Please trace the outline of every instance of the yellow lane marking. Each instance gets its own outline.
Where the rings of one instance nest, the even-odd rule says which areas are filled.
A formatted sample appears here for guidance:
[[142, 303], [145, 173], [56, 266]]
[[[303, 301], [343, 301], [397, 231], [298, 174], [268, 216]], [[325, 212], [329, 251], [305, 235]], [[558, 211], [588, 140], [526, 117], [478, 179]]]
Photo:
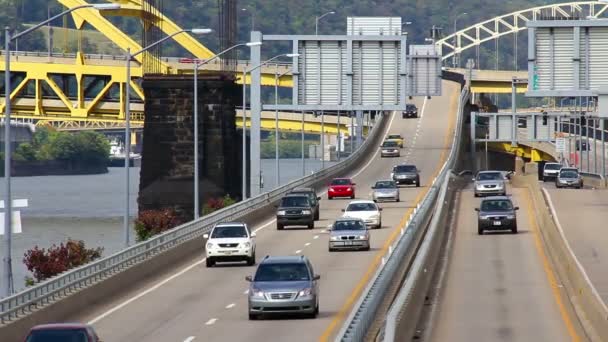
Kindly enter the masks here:
[[581, 339], [578, 335], [571, 319], [561, 297], [554, 271], [544, 250], [540, 237], [540, 231], [534, 214], [535, 212], [531, 198], [531, 189], [526, 186], [524, 193], [524, 201], [528, 209], [528, 219], [534, 233], [533, 235], [536, 249], [542, 261], [543, 267], [544, 270], [551, 287], [553, 296], [558, 306], [562, 318], [570, 336], [572, 341], [581, 341]]
[[[384, 244], [382, 248], [376, 255], [370, 265], [345, 302], [329, 325], [319, 339], [319, 341], [328, 341], [331, 337], [334, 331], [342, 322], [346, 314], [350, 312], [352, 306], [359, 297], [372, 276], [375, 272], [382, 258], [387, 252], [389, 247], [394, 241], [400, 233], [401, 229], [405, 226], [409, 217], [413, 211], [413, 206], [405, 214]], [[453, 136], [453, 128], [456, 115], [450, 115], [447, 131], [444, 141], [444, 148], [440, 156], [440, 160], [433, 176], [429, 178], [429, 183], [439, 174], [447, 156], [448, 150], [447, 148], [451, 143]], [[416, 197], [414, 201], [414, 208], [421, 201], [428, 192], [430, 188], [428, 187]], [[456, 108], [457, 104], [457, 96], [453, 93], [450, 103], [450, 108]]]

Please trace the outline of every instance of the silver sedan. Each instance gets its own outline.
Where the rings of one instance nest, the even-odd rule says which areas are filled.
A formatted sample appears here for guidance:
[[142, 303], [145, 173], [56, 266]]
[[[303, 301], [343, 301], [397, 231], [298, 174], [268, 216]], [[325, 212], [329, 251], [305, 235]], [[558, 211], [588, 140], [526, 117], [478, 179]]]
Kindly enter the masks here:
[[372, 198], [374, 202], [386, 201], [388, 200], [393, 201], [400, 202], [400, 196], [399, 189], [395, 181], [389, 180], [382, 180], [376, 182], [372, 187], [373, 192], [372, 193]]

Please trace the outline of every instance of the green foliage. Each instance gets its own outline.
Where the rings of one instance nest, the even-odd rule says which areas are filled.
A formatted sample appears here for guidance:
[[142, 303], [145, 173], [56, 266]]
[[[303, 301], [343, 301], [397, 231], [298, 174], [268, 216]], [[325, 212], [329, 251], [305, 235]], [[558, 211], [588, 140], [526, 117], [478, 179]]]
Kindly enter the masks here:
[[15, 151], [14, 155], [14, 159], [16, 160], [27, 161], [35, 161], [36, 159], [36, 151], [34, 147], [34, 146], [28, 143], [23, 143], [19, 145]]
[[212, 198], [207, 201], [204, 205], [202, 209], [202, 215], [206, 215], [215, 211], [234, 204], [236, 203], [236, 200], [232, 198], [228, 195], [223, 196], [225, 197], [219, 198]]
[[[279, 157], [283, 159], [296, 158], [301, 158], [301, 140], [279, 140]], [[271, 159], [275, 158], [275, 142], [274, 138], [272, 138], [261, 142], [261, 158], [266, 159]], [[315, 144], [319, 143], [316, 141], [311, 141], [305, 140], [304, 146], [305, 158], [308, 154], [309, 146]]]

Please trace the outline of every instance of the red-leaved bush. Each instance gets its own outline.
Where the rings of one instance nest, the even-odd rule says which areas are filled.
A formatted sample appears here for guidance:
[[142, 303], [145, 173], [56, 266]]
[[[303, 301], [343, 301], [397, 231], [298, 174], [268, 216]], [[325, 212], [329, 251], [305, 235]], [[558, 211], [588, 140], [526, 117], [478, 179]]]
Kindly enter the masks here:
[[173, 208], [166, 208], [158, 210], [149, 210], [141, 211], [135, 221], [135, 229], [138, 237], [138, 241], [143, 241], [153, 236], [175, 227], [185, 222], [182, 219]]
[[75, 267], [83, 265], [101, 257], [103, 251], [102, 247], [90, 249], [86, 248], [84, 241], [77, 241], [69, 239], [66, 243], [62, 243], [58, 246], [54, 244], [49, 249], [40, 248], [36, 246], [25, 253], [23, 261], [29, 271], [33, 273], [34, 279], [38, 282], [52, 277]]
[[236, 203], [237, 202], [228, 195], [223, 196], [225, 197], [215, 198], [209, 198], [203, 207], [203, 215], [205, 215], [217, 210], [218, 210]]

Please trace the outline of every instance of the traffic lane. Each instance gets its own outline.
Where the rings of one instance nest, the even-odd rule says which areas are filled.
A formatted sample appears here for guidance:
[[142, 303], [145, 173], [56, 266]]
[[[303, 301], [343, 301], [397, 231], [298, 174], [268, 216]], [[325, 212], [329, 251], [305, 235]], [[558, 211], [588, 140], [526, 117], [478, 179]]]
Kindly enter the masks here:
[[[402, 224], [416, 202], [426, 190], [433, 177], [432, 173], [438, 170], [441, 163], [440, 159], [451, 139], [436, 139], [442, 135], [448, 135], [448, 121], [445, 114], [455, 116], [455, 111], [446, 111], [445, 107], [454, 103], [454, 99], [437, 99], [434, 103], [428, 102], [425, 117], [421, 125], [427, 131], [435, 134], [421, 135], [417, 143], [426, 148], [423, 153], [414, 153], [418, 166], [426, 176], [422, 181], [424, 185], [420, 188], [413, 187], [400, 189], [402, 202], [396, 203], [382, 203], [384, 229], [372, 230], [371, 251], [327, 252], [328, 237], [326, 233], [302, 252], [310, 258], [317, 273], [321, 275], [320, 286], [320, 313], [317, 319], [313, 320], [290, 317], [276, 318], [271, 317], [267, 320], [259, 321], [247, 321], [247, 297], [242, 297], [235, 305], [242, 308], [237, 311], [224, 311], [223, 315], [212, 325], [199, 327], [191, 336], [203, 336], [207, 339], [215, 341], [244, 340], [260, 341], [273, 340], [308, 341], [317, 339], [319, 334], [314, 332], [324, 331], [337, 317], [346, 302], [356, 300], [359, 296], [353, 296], [354, 290], [357, 286], [364, 286], [368, 283], [365, 278], [366, 271], [371, 275], [375, 269], [370, 267], [390, 236], [395, 233], [395, 228]], [[377, 167], [366, 169], [356, 179], [357, 184], [371, 185], [377, 178], [386, 178], [395, 162], [404, 161], [403, 157], [398, 159], [382, 158], [372, 161]], [[326, 202], [327, 213], [331, 213], [333, 217], [341, 215], [340, 211], [350, 200], [334, 200]], [[342, 325], [341, 321], [330, 334], [329, 339], [333, 338]], [[378, 169], [385, 169], [386, 174], [377, 174]], [[441, 128], [440, 134], [430, 128]], [[231, 329], [238, 325], [238, 330]]]
[[432, 341], [570, 341], [569, 332], [548, 277], [543, 254], [539, 250], [540, 242], [534, 216], [526, 189], [512, 188], [511, 192], [514, 205], [521, 207], [517, 214], [518, 234], [502, 233], [486, 233], [481, 236], [477, 234], [477, 215], [474, 208], [479, 206], [480, 200], [475, 198], [470, 187], [460, 193], [457, 222], [447, 273], [446, 281], [443, 287], [438, 309], [439, 313], [433, 329]]
[[[102, 314], [124, 302], [125, 298], [106, 305], [93, 313], [86, 315], [84, 321], [94, 321], [96, 327], [102, 336], [108, 340], [133, 340], [164, 341], [177, 338], [181, 332], [201, 324], [200, 320], [211, 321], [237, 299], [242, 297], [248, 284], [244, 280], [245, 275], [251, 274], [256, 267], [236, 266], [223, 266], [206, 269], [200, 258], [193, 268], [172, 280], [170, 284], [155, 289], [153, 293], [134, 301], [105, 317], [98, 319]], [[276, 225], [269, 216], [269, 221], [258, 234], [256, 252], [259, 260], [264, 254], [279, 255], [292, 254], [303, 246], [307, 240], [313, 239], [316, 232], [322, 230], [290, 229], [284, 232], [276, 232]], [[321, 219], [316, 226], [324, 228], [328, 223], [341, 214], [342, 205], [336, 204], [331, 214], [326, 214], [326, 203], [331, 202], [324, 199], [321, 205]], [[407, 134], [415, 128], [416, 123], [412, 120], [401, 120], [397, 114], [391, 126], [387, 131], [392, 133], [394, 128]], [[127, 327], [123, 327], [121, 323], [133, 317], [139, 317], [138, 321], [134, 322]], [[159, 305], [163, 306], [166, 303], [171, 303], [171, 308], [159, 310]], [[368, 167], [377, 168], [377, 163], [370, 163]], [[140, 293], [131, 293], [131, 298]], [[158, 329], [149, 329], [150, 325]], [[287, 239], [285, 233], [291, 234]]]
[[565, 236], [572, 250], [579, 261], [604, 302], [608, 303], [608, 258], [608, 235], [605, 228], [608, 221], [608, 190], [604, 189], [599, 190], [553, 189], [546, 187]]

